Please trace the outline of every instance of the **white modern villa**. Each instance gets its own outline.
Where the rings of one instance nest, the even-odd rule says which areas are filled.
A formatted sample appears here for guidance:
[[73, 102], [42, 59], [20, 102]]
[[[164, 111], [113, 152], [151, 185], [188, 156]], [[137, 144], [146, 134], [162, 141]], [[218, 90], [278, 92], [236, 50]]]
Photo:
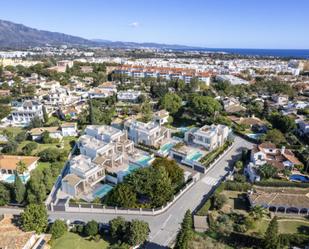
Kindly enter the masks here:
[[[73, 157], [70, 162], [70, 172], [62, 180], [62, 192], [72, 197], [82, 198], [86, 200], [90, 201], [97, 197], [102, 198], [108, 191], [112, 189], [112, 185], [122, 182], [124, 177], [140, 167], [145, 167], [150, 165], [154, 158], [147, 153], [135, 149], [133, 141], [129, 140], [126, 132], [110, 126], [104, 125], [100, 126], [96, 125], [90, 125], [86, 127], [83, 135], [78, 140], [77, 144], [80, 151], [80, 155]], [[101, 184], [102, 181], [110, 183], [108, 184]]]
[[147, 123], [142, 122], [134, 119], [128, 119], [124, 124], [124, 129], [127, 131], [129, 139], [133, 141], [138, 144], [144, 144], [149, 146], [160, 147], [164, 142], [166, 140], [170, 139], [171, 135], [170, 131], [169, 129], [158, 124], [157, 122], [151, 121]]
[[211, 151], [214, 149], [223, 145], [227, 139], [229, 134], [230, 134], [230, 130], [227, 126], [219, 124], [220, 125], [214, 125], [214, 124], [210, 126], [206, 125], [200, 128], [193, 128], [187, 131], [184, 138], [185, 142], [198, 145], [203, 146], [206, 150]]

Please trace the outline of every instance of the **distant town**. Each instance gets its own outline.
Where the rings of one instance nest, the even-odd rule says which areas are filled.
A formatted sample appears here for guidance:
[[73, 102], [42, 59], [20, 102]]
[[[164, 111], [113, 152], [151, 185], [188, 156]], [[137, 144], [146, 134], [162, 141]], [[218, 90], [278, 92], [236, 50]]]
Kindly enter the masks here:
[[149, 47], [139, 48], [115, 48], [88, 46], [47, 45], [20, 49], [2, 49], [0, 56], [0, 248], [115, 248], [174, 248], [178, 249], [211, 248], [309, 248], [309, 60], [295, 58], [243, 55], [207, 51], [162, 49]]

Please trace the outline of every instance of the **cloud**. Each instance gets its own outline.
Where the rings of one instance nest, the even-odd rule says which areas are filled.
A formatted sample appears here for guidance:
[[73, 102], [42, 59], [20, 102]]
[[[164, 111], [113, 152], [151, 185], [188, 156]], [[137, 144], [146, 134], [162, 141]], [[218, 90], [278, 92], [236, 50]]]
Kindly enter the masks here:
[[138, 22], [133, 22], [129, 24], [130, 27], [135, 28], [139, 27], [140, 25], [140, 23]]

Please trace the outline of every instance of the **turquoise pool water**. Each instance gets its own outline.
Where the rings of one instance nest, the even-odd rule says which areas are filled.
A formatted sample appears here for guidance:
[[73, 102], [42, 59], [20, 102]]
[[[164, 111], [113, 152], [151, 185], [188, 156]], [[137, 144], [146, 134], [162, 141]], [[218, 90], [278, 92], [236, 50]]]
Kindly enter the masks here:
[[104, 197], [107, 193], [113, 189], [113, 186], [112, 186], [108, 184], [104, 184], [97, 189], [95, 191], [93, 194], [94, 197], [98, 197], [100, 198]]
[[191, 161], [197, 161], [204, 155], [200, 152], [199, 151], [195, 152], [193, 155], [188, 156], [187, 159]]
[[253, 134], [246, 134], [248, 137], [253, 139], [258, 140], [260, 138], [262, 138], [260, 137], [264, 134], [262, 133], [255, 133], [257, 134], [251, 133]]
[[167, 153], [173, 148], [174, 144], [172, 143], [167, 143], [162, 146], [161, 147], [159, 150], [159, 154], [160, 153], [164, 154]]
[[189, 127], [178, 127], [177, 130], [183, 133], [187, 132], [189, 129]]
[[142, 156], [141, 158], [137, 160], [137, 163], [142, 165], [143, 166], [147, 166], [149, 165], [151, 160], [152, 160], [152, 157], [148, 156]]
[[[15, 175], [11, 175], [7, 177], [4, 181], [10, 183], [14, 183], [15, 179]], [[23, 175], [21, 176], [20, 177], [21, 181], [24, 183], [26, 183], [29, 177], [29, 175]]]
[[131, 173], [136, 170], [140, 168], [138, 165], [133, 164], [129, 164], [127, 172], [130, 173]]

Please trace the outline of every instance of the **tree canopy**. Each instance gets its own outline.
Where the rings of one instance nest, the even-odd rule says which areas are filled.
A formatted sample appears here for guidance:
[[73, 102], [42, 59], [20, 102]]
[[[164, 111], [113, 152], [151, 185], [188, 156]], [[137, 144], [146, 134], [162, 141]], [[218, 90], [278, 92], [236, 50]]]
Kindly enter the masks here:
[[45, 231], [47, 227], [47, 212], [45, 206], [42, 204], [36, 205], [38, 204], [29, 204], [25, 209], [25, 211], [21, 214], [21, 218], [22, 228], [26, 231], [34, 231], [39, 234]]
[[177, 113], [180, 108], [182, 104], [182, 99], [177, 94], [171, 93], [166, 93], [161, 100], [161, 104], [160, 102], [161, 107], [165, 109], [172, 114]]

